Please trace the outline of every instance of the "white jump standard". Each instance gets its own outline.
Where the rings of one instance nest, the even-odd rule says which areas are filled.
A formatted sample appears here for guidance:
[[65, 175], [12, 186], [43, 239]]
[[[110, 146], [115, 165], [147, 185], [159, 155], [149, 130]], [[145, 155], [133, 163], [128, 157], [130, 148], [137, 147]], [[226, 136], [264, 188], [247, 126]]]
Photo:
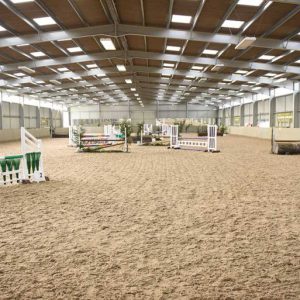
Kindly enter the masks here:
[[42, 145], [41, 140], [37, 139], [22, 127], [21, 128], [21, 154], [10, 156], [6, 156], [0, 157], [0, 185], [6, 185], [17, 184], [27, 182], [38, 182], [45, 181], [43, 166]]
[[195, 150], [209, 152], [219, 152], [217, 148], [217, 134], [218, 126], [214, 125], [207, 125], [207, 137], [189, 138], [179, 139], [178, 125], [171, 125], [170, 136], [170, 148], [172, 149]]

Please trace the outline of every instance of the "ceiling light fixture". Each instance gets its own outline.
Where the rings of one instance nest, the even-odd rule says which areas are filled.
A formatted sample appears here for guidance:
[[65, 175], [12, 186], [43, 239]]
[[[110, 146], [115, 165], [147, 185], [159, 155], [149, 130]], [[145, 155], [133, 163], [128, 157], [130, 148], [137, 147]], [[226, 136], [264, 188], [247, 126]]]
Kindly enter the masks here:
[[238, 50], [242, 50], [246, 49], [252, 45], [256, 40], [256, 38], [254, 37], [246, 37], [237, 45], [236, 45], [235, 49]]
[[170, 63], [164, 63], [163, 66], [167, 68], [173, 68], [174, 66], [174, 64]]
[[192, 70], [203, 70], [203, 67], [201, 66], [195, 66], [195, 64], [192, 68]]
[[24, 73], [18, 72], [19, 73], [15, 73], [12, 75], [19, 77], [23, 77], [26, 75]]
[[35, 70], [32, 69], [25, 66], [20, 66], [17, 68], [27, 73], [31, 74], [35, 73]]
[[167, 51], [179, 52], [181, 49], [181, 47], [177, 46], [172, 46], [168, 45], [166, 48]]

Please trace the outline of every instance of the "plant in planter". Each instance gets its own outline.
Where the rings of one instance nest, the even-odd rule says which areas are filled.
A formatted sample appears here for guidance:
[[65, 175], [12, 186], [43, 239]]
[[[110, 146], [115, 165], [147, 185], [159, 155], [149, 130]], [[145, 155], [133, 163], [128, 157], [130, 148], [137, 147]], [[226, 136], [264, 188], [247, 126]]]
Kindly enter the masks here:
[[178, 132], [180, 135], [183, 131], [186, 121], [184, 120], [182, 121], [173, 123], [175, 124], [173, 125], [178, 125]]
[[185, 128], [185, 133], [187, 133], [189, 128], [190, 128], [192, 124], [187, 124]]
[[198, 136], [207, 136], [207, 126], [205, 125], [200, 125], [197, 130]]
[[143, 131], [144, 123], [138, 123], [137, 126], [137, 138], [140, 139], [142, 131]]
[[222, 123], [219, 127], [219, 131], [220, 135], [222, 135], [223, 136], [226, 132], [227, 134], [227, 127], [223, 124]]
[[130, 122], [126, 121], [122, 121], [119, 126], [120, 128], [121, 133], [125, 136], [125, 128], [126, 130], [126, 134], [128, 141], [129, 142], [130, 142], [129, 138], [130, 138], [132, 131], [132, 126]]

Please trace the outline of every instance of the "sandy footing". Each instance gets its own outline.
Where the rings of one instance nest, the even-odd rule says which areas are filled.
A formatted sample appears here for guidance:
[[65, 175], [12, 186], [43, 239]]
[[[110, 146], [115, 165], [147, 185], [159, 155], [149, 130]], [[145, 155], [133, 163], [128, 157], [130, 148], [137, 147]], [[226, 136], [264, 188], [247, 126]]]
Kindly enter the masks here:
[[[45, 140], [45, 171], [52, 181], [46, 183], [0, 188], [0, 299], [300, 299], [300, 244], [299, 240], [300, 166], [300, 156], [277, 156], [269, 154], [271, 144], [267, 141], [229, 136], [219, 139], [221, 153], [213, 154], [190, 151], [169, 150], [164, 147], [131, 147], [131, 153], [92, 154], [75, 152], [74, 148], [67, 147], [67, 139]], [[19, 143], [0, 144], [0, 153], [19, 153]]]

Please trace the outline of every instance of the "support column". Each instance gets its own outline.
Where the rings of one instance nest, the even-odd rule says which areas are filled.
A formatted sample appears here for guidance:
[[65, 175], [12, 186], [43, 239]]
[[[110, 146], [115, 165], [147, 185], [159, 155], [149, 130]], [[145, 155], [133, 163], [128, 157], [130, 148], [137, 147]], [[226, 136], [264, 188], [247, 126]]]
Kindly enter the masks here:
[[220, 125], [224, 125], [225, 127], [226, 117], [226, 111], [223, 107], [222, 112], [222, 121]]
[[71, 113], [71, 109], [72, 108], [68, 107], [68, 112], [69, 122], [69, 126], [72, 126]]
[[52, 129], [53, 127], [53, 113], [51, 108], [49, 111], [49, 125]]
[[258, 101], [254, 101], [256, 102], [253, 102], [253, 125], [254, 127], [258, 126]]
[[0, 130], [4, 129], [3, 128], [3, 117], [2, 102], [2, 91], [0, 91]]
[[226, 124], [225, 123], [225, 109], [218, 109], [218, 119], [219, 123], [218, 121], [218, 126]]
[[130, 100], [128, 100], [128, 119], [131, 119], [130, 106]]
[[276, 105], [276, 99], [277, 98], [273, 97], [271, 99], [270, 97], [269, 103], [270, 101], [269, 106], [270, 108], [269, 113], [270, 127], [275, 127], [275, 121]]
[[102, 125], [101, 124], [101, 105], [99, 101], [98, 105], [99, 117], [99, 122], [98, 126]]
[[240, 109], [240, 126], [243, 127], [245, 126], [244, 118], [245, 106], [244, 104], [241, 104]]
[[293, 97], [293, 127], [296, 128], [300, 128], [300, 91], [296, 92], [294, 92]]
[[231, 107], [230, 110], [230, 126], [234, 126], [234, 107]]
[[188, 119], [188, 102], [186, 100], [186, 119]]
[[24, 108], [23, 104], [19, 104], [19, 126], [21, 127], [25, 127], [24, 114]]
[[41, 128], [41, 123], [40, 112], [40, 108], [38, 107], [36, 107], [36, 128]]

